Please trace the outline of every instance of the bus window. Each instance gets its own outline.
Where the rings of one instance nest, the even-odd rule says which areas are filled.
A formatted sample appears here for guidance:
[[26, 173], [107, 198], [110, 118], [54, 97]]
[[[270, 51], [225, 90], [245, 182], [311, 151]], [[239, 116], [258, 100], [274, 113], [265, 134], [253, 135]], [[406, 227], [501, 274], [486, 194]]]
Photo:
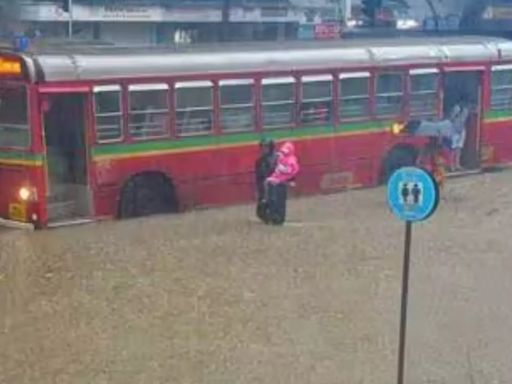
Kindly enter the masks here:
[[108, 142], [121, 140], [123, 136], [122, 131], [121, 91], [121, 87], [116, 85], [112, 86], [99, 86], [94, 88], [95, 111], [96, 121], [96, 137], [98, 142]]
[[286, 128], [292, 126], [294, 121], [295, 91], [294, 92], [295, 80], [293, 77], [286, 77], [282, 78], [267, 78], [262, 80], [262, 103], [263, 125], [263, 129], [271, 129]]
[[321, 124], [330, 121], [332, 106], [332, 75], [320, 75], [318, 76], [306, 76], [302, 78], [302, 99], [300, 113], [301, 124]]
[[176, 116], [177, 134], [181, 136], [204, 134], [212, 133], [213, 127], [213, 84], [209, 81], [196, 81], [194, 82], [181, 82], [176, 84]]
[[428, 118], [437, 116], [437, 104], [438, 78], [439, 76], [437, 70], [428, 69], [424, 70], [414, 70], [410, 72], [410, 113], [411, 117], [421, 117]]
[[401, 112], [403, 97], [403, 75], [400, 73], [384, 73], [378, 75], [377, 79], [376, 100], [376, 112], [377, 116], [392, 116], [399, 115]]
[[492, 110], [497, 111], [508, 110], [512, 110], [512, 66], [499, 66], [493, 67], [492, 78], [491, 107]]
[[129, 85], [129, 92], [130, 107], [129, 116], [129, 127], [131, 136], [138, 139], [161, 137], [168, 134], [169, 113], [168, 102], [168, 85], [164, 84], [145, 84], [141, 85]]
[[340, 74], [339, 87], [340, 108], [339, 113], [340, 119], [345, 120], [363, 118], [369, 118], [370, 113], [369, 100], [369, 85], [370, 73], [366, 72], [361, 73], [348, 73]]
[[223, 132], [248, 131], [253, 130], [254, 122], [253, 91], [253, 80], [226, 80], [220, 82], [221, 123]]
[[0, 89], [0, 147], [27, 148], [30, 144], [30, 132], [28, 120], [27, 92], [25, 87], [21, 87]]

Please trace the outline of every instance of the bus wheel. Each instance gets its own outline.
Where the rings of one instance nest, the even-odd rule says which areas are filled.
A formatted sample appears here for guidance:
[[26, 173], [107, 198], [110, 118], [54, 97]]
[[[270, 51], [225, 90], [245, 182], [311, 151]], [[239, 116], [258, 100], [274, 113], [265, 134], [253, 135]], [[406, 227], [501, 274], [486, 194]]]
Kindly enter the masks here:
[[147, 216], [156, 214], [176, 212], [177, 208], [176, 200], [174, 190], [172, 183], [165, 175], [158, 173], [148, 173], [135, 176], [126, 183], [121, 193], [119, 209], [119, 216], [122, 218], [127, 218]]
[[381, 183], [386, 183], [392, 174], [397, 170], [403, 167], [410, 166], [414, 166], [416, 162], [417, 156], [416, 150], [411, 147], [399, 147], [391, 150], [388, 154], [383, 163], [381, 177]]

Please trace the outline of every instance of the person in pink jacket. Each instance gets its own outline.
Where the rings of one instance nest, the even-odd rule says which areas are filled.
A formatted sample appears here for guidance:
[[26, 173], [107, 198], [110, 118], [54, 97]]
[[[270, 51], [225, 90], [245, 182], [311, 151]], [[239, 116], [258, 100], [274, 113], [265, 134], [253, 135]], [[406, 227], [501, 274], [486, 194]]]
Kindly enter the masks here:
[[299, 163], [295, 151], [295, 145], [291, 142], [286, 142], [279, 148], [277, 162], [274, 172], [266, 179], [267, 198], [268, 206], [268, 216], [267, 223], [281, 225], [285, 222], [286, 214], [287, 188], [288, 184], [294, 183], [296, 177], [300, 169]]
[[276, 185], [277, 184], [285, 183], [293, 181], [300, 169], [299, 165], [298, 160], [295, 154], [295, 148], [293, 142], [285, 142], [280, 148], [278, 152], [277, 164], [275, 169], [271, 176], [267, 178], [267, 183]]

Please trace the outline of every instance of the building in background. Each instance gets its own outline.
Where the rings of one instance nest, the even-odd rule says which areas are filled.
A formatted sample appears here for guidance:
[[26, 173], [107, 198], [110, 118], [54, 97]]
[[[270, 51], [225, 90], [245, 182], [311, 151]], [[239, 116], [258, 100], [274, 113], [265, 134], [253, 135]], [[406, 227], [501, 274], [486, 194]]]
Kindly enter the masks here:
[[300, 25], [310, 24], [319, 25], [335, 22], [341, 24], [350, 10], [350, 0], [105, 0], [58, 0], [50, 1], [24, 0], [19, 2], [17, 12], [19, 19], [15, 29], [27, 31], [48, 38], [61, 38], [72, 34], [74, 39], [85, 40], [107, 41], [119, 44], [139, 45], [218, 41], [223, 40], [271, 40], [296, 38]]

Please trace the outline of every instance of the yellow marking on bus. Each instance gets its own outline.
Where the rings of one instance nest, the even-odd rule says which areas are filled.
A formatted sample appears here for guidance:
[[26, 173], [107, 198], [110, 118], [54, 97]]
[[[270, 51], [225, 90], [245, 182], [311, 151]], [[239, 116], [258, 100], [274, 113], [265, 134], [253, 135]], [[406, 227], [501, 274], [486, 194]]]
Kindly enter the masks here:
[[501, 122], [512, 121], [512, 118], [510, 117], [504, 117], [502, 118], [493, 118], [484, 120], [484, 123], [496, 123]]
[[27, 166], [36, 167], [44, 165], [42, 160], [29, 160], [9, 159], [0, 159], [0, 165], [17, 166]]

